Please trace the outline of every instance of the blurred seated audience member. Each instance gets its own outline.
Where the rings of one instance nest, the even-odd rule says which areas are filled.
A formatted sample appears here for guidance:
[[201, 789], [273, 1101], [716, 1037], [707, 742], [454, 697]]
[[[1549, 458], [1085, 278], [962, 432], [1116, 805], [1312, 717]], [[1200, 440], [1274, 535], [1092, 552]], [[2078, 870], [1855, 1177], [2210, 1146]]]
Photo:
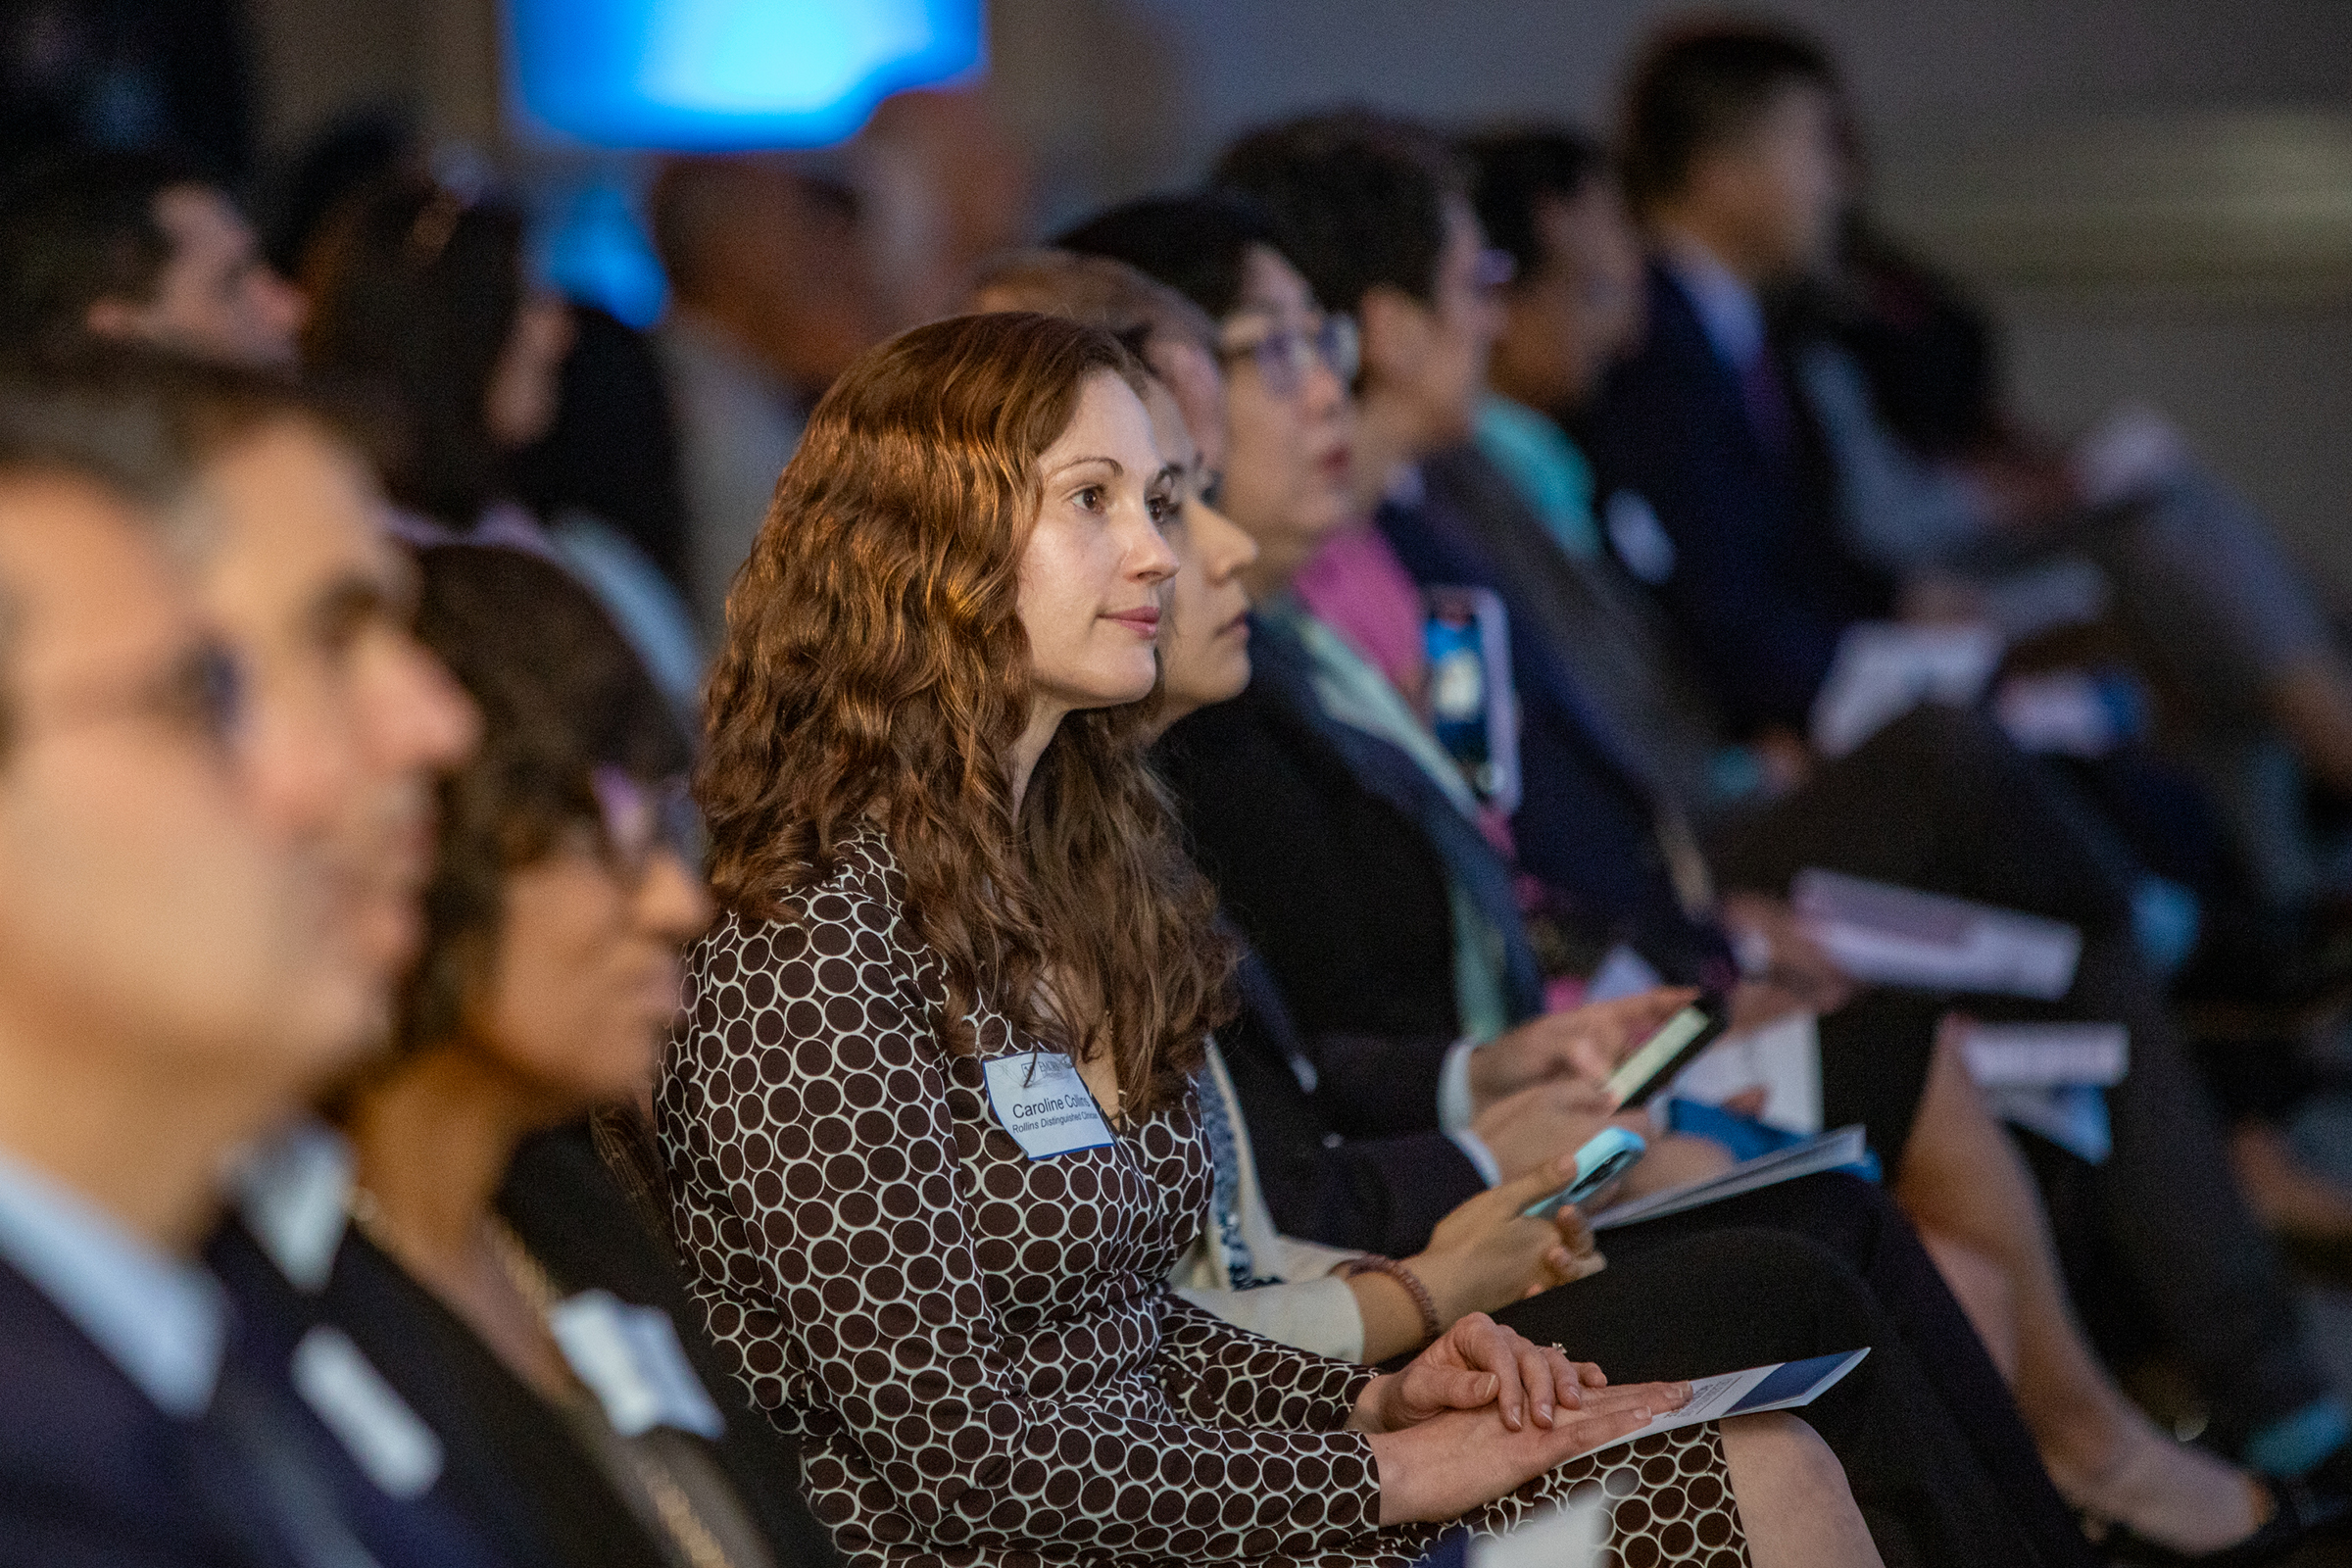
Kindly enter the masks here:
[[[1410, 702], [1420, 668], [1418, 591], [1442, 583], [1487, 587], [1511, 603], [1511, 660], [1522, 715], [1523, 801], [1510, 823], [1527, 869], [1568, 888], [1591, 887], [1593, 872], [1653, 886], [1648, 906], [1721, 942], [1708, 902], [1686, 902], [1661, 868], [1680, 865], [1691, 886], [1711, 881], [1688, 835], [1645, 848], [1661, 817], [1651, 789], [1605, 733], [1516, 590], [1432, 491], [1410, 484], [1415, 462], [1470, 434], [1493, 317], [1476, 290], [1480, 233], [1446, 148], [1420, 128], [1348, 111], [1253, 133], [1229, 149], [1218, 170], [1274, 209], [1309, 276], [1364, 321], [1362, 453], [1389, 466], [1357, 492], [1388, 492], [1375, 530], [1347, 540], [1350, 555], [1309, 563], [1298, 595], [1312, 616], [1339, 630], [1306, 643], [1321, 687], [1373, 695], [1376, 681]], [[1909, 1005], [1886, 993], [1844, 1005], [1853, 989], [1796, 928], [1781, 899], [1753, 893], [1724, 900], [1724, 911], [1771, 944], [1765, 977], [1791, 971], [1822, 998], [1824, 1099], [1865, 1094], [1870, 1123], [1900, 1195], [1924, 1226], [1998, 1262], [2020, 1303], [2027, 1344], [2019, 1391], [2064, 1487], [2086, 1499], [2101, 1494], [2186, 1541], [2217, 1544], [2251, 1535], [2266, 1505], [2246, 1478], [2170, 1449], [2088, 1358], [2056, 1271], [2041, 1211], [2017, 1153], [1999, 1140], [1951, 1050], [1935, 1047], [1923, 1101], [1901, 1038], [1875, 1009]], [[2260, 1416], [2321, 1402], [2341, 1415], [2302, 1342], [2278, 1263], [2224, 1177], [2218, 1131], [2175, 1035], [2144, 1041], [2115, 1098], [2112, 1147], [2096, 1177], [2100, 1212], [2173, 1339], [2206, 1352], [2199, 1369], [2236, 1397], [2260, 1366], [2273, 1382]], [[1331, 1001], [1336, 955], [1308, 978], [1295, 961], [1304, 930], [1330, 926], [1330, 896], [1302, 905], [1264, 842], [1250, 847], [1243, 819], [1272, 818], [1263, 779], [1244, 784], [1229, 756], [1205, 744], [1180, 783], [1194, 832], [1234, 908], [1262, 922], [1250, 930], [1286, 981]], [[2183, 1271], [2170, 1236], [2135, 1236], [2145, 1203], [2158, 1202], [2209, 1240], [2202, 1267]], [[1426, 770], [1443, 783], [1447, 761], [1417, 719], [1384, 727], [1438, 760]], [[2064, 832], [2045, 816], [2024, 858], [2065, 848]], [[1752, 1004], [1776, 984], [1750, 977], [1734, 996]], [[1468, 989], [1455, 992], [1463, 1028], [1479, 1033]], [[2191, 1487], [2210, 1500], [2198, 1509], [2170, 1506]], [[2217, 1335], [2209, 1319], [2228, 1302], [2234, 1326]], [[2180, 1158], [2190, 1145], [2210, 1151], [2210, 1162]], [[2096, 1407], [2098, 1437], [2075, 1423]], [[1337, 1004], [1366, 1017], [1364, 998]], [[1469, 814], [1431, 809], [1432, 823]], [[2013, 813], [2032, 803], [1998, 796]], [[1392, 921], [1403, 905], [1379, 901]]]
[[1031, 230], [1030, 173], [1020, 149], [1004, 127], [986, 93], [970, 87], [902, 91], [884, 100], [845, 151], [856, 172], [865, 247], [871, 260], [877, 327], [892, 332], [953, 313], [979, 262], [1015, 247]]
[[0, 182], [0, 354], [55, 352], [90, 337], [144, 344], [232, 364], [291, 365], [304, 313], [303, 299], [263, 258], [254, 232], [226, 192], [196, 166], [166, 153], [73, 147], [38, 157]]
[[[1557, 1291], [1600, 1267], [1590, 1231], [1572, 1208], [1548, 1224], [1520, 1216], [1522, 1208], [1564, 1183], [1559, 1157], [1491, 1191], [1447, 1179], [1460, 1154], [1430, 1133], [1349, 1143], [1306, 1130], [1317, 1120], [1288, 1063], [1301, 1055], [1278, 998], [1245, 953], [1242, 1080], [1259, 1092], [1246, 1096], [1215, 1044], [1194, 1081], [1215, 1163], [1209, 1221], [1171, 1278], [1186, 1298], [1241, 1326], [1313, 1352], [1378, 1363], [1409, 1352], [1470, 1311], [1487, 1311], [1540, 1343], [1575, 1344], [1582, 1354], [1670, 1374], [1693, 1364], [1746, 1365], [1872, 1346], [1878, 1362], [1861, 1383], [1807, 1415], [1844, 1466], [1876, 1539], [1898, 1535], [1914, 1561], [2076, 1560], [2085, 1554], [2003, 1386], [1920, 1249], [1882, 1198], [1856, 1183], [1826, 1184], [1816, 1202], [1866, 1192], [1886, 1214], [1887, 1242], [1855, 1259], [1903, 1301], [1898, 1311], [1879, 1307], [1870, 1286], [1813, 1242], [1745, 1227], [1772, 1223], [1790, 1194], [1708, 1216], [1721, 1230], [1691, 1239], [1660, 1227], [1637, 1228], [1605, 1285]], [[983, 269], [969, 302], [976, 309], [1037, 309], [1103, 327], [1141, 348], [1155, 377], [1146, 401], [1158, 447], [1179, 472], [1178, 504], [1160, 526], [1177, 558], [1161, 643], [1163, 724], [1239, 696], [1249, 682], [1248, 596], [1239, 579], [1255, 558], [1255, 545], [1208, 502], [1222, 483], [1225, 401], [1205, 314], [1172, 290], [1110, 259], [1048, 251], [1011, 254]], [[1417, 1188], [1415, 1207], [1442, 1214], [1378, 1267], [1353, 1267], [1368, 1249], [1334, 1247], [1277, 1231], [1258, 1174], [1258, 1147], [1288, 1166], [1303, 1158], [1341, 1169], [1374, 1144], [1379, 1177]], [[1689, 994], [1669, 992], [1617, 1007], [1629, 1041], [1646, 1033]], [[1559, 1117], [1562, 1152], [1599, 1124], [1607, 1102], [1587, 1083], [1581, 1133]], [[1915, 1363], [1905, 1327], [1921, 1337], [1936, 1373]]]
[[725, 596], [760, 526], [780, 469], [796, 448], [807, 411], [852, 358], [878, 339], [878, 312], [863, 244], [858, 198], [847, 187], [798, 170], [778, 157], [680, 157], [664, 162], [647, 198], [650, 231], [671, 290], [670, 313], [655, 332], [678, 427], [686, 508], [689, 598], [706, 631], [714, 635], [723, 624]]
[[2157, 677], [2171, 743], [2229, 811], [2259, 888], [2274, 903], [2298, 906], [2330, 889], [2303, 802], [2279, 786], [2282, 772], [2306, 776], [2336, 796], [2352, 796], [2352, 665], [2320, 593], [2255, 506], [2195, 459], [2181, 434], [2144, 405], [2121, 407], [2069, 451], [2021, 425], [2006, 407], [1988, 321], [1955, 287], [1895, 248], [1856, 210], [1848, 213], [1838, 257], [1797, 300], [1796, 373], [1838, 466], [1846, 537], [1852, 549], [1906, 578], [1934, 583], [1956, 606], [1995, 602], [2004, 583], [2057, 562], [2090, 561], [2103, 576], [2137, 662]]
[[563, 361], [555, 418], [543, 437], [514, 454], [511, 467], [517, 496], [536, 515], [557, 520], [575, 514], [602, 519], [627, 538], [682, 596], [687, 591], [686, 521], [678, 433], [661, 365], [649, 338], [602, 307], [570, 302], [571, 344]]
[[[1858, 459], [1854, 432], [1871, 435], [1870, 401], [1819, 341], [1804, 349], [1767, 331], [1764, 297], [1831, 267], [1846, 176], [1834, 68], [1811, 41], [1770, 25], [1725, 25], [1662, 33], [1627, 92], [1624, 163], [1629, 195], [1650, 230], [1646, 341], [1610, 373], [1588, 419], [1610, 517], [1661, 525], [1655, 587], [1740, 724], [1769, 733], [1799, 728], [1839, 635], [1853, 619], [1886, 612], [1855, 590], [1865, 579], [1890, 584], [1880, 564], [1848, 542], [1895, 522], [1857, 511], [1870, 474], [1898, 472], [1901, 459]], [[2158, 510], [2109, 524], [2097, 555], [2138, 597], [2184, 646], [2233, 634], [2248, 646], [2289, 622], [2313, 624], [2293, 584], [2274, 589], [2276, 553], [2264, 556], [2261, 531], [2212, 506], [2205, 548], [2180, 548], [2181, 513]], [[2283, 1142], [2254, 1119], [2242, 1124], [2231, 1147], [2249, 1189], [2286, 1235], [2338, 1250], [2352, 1218], [2352, 1201], [2287, 1158]], [[2283, 938], [2261, 944], [2235, 967], [2294, 975], [2300, 948]], [[2102, 765], [2131, 794], [2135, 764], [2127, 757]], [[2136, 851], [2161, 854], [2144, 828], [2131, 833]], [[2240, 1099], [2226, 1061], [2220, 1073], [2235, 1103]], [[2308, 652], [2319, 632], [2288, 639]], [[2243, 591], [2262, 609], [2230, 605]]]
[[515, 454], [547, 435], [557, 416], [562, 369], [572, 345], [571, 314], [563, 300], [527, 276], [522, 215], [502, 199], [471, 199], [428, 180], [399, 179], [353, 196], [329, 221], [311, 250], [305, 283], [314, 306], [302, 339], [305, 367], [321, 385], [342, 389], [376, 415], [385, 428], [382, 457], [387, 491], [401, 512], [394, 530], [417, 544], [470, 538], [534, 550], [561, 560], [606, 603], [678, 712], [692, 714], [703, 656], [687, 607], [665, 576], [616, 526], [581, 511], [536, 518], [515, 502]]
[[422, 551], [418, 632], [482, 710], [483, 746], [443, 787], [420, 956], [399, 999], [393, 1051], [348, 1080], [331, 1103], [353, 1146], [348, 1230], [332, 1209], [318, 1309], [366, 1350], [445, 1443], [453, 1471], [506, 1483], [482, 1500], [507, 1534], [560, 1563], [790, 1565], [833, 1560], [795, 1492], [792, 1448], [750, 1408], [708, 1340], [671, 1260], [647, 1110], [655, 1063], [678, 1006], [679, 954], [709, 917], [683, 787], [689, 743], [625, 641], [584, 587], [536, 554], [460, 543]]
[[1828, 258], [1841, 198], [1834, 75], [1827, 58], [1807, 41], [1774, 27], [1699, 26], [1662, 31], [1637, 65], [1626, 94], [1620, 172], [1650, 250], [1644, 285], [1647, 333], [1638, 351], [1611, 369], [1588, 423], [1604, 494], [1629, 490], [1647, 508], [1647, 573], [1745, 734], [1777, 726], [1800, 735], [1843, 630], [1857, 620], [1888, 618], [1895, 609], [1893, 579], [1847, 549], [1839, 530], [1835, 474], [1767, 325], [1763, 291], [1792, 284]]
[[[239, 1155], [380, 1040], [391, 976], [410, 955], [414, 918], [396, 851], [416, 819], [389, 810], [471, 744], [471, 713], [387, 612], [384, 549], [355, 506], [350, 520], [377, 554], [354, 564], [315, 538], [297, 559], [245, 560], [254, 528], [317, 526], [287, 500], [329, 455], [318, 425], [281, 386], [223, 371], [115, 366], [0, 388], [0, 576], [11, 628], [0, 799], [0, 1313], [9, 1325], [0, 1392], [0, 1534], [11, 1559], [47, 1564], [516, 1564], [475, 1528], [431, 1461], [432, 1438], [347, 1343], [275, 1339], [194, 1260]], [[284, 636], [251, 636], [280, 588], [314, 570], [332, 573], [332, 593]], [[395, 853], [355, 877], [335, 830], [358, 808]], [[386, 1468], [385, 1431], [403, 1446]]]

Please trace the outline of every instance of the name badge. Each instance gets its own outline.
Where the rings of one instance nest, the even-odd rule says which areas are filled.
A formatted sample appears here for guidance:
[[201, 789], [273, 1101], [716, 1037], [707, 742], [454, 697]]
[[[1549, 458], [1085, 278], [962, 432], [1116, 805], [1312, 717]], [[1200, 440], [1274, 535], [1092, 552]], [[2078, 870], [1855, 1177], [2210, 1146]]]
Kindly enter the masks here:
[[309, 1331], [294, 1350], [291, 1368], [293, 1386], [379, 1489], [396, 1499], [412, 1500], [428, 1491], [440, 1474], [444, 1458], [441, 1442], [380, 1374], [354, 1342], [337, 1329], [322, 1324]]
[[661, 1424], [715, 1441], [723, 1435], [723, 1420], [688, 1362], [669, 1316], [658, 1308], [628, 1304], [606, 1291], [592, 1290], [559, 1302], [549, 1313], [549, 1325], [569, 1366], [597, 1397], [615, 1433], [633, 1438]]
[[1107, 1146], [1113, 1142], [1112, 1134], [1072, 1060], [1065, 1054], [1036, 1052], [990, 1058], [983, 1065], [989, 1097], [997, 1117], [1031, 1160], [1045, 1158], [1080, 1150]]

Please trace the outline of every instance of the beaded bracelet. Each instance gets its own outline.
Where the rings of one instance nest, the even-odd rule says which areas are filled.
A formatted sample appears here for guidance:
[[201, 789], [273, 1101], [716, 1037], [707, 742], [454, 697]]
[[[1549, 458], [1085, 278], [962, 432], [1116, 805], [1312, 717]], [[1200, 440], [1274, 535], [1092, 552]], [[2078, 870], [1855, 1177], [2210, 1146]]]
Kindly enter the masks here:
[[1434, 1341], [1444, 1332], [1445, 1325], [1440, 1319], [1433, 1297], [1424, 1283], [1403, 1263], [1382, 1254], [1366, 1253], [1352, 1259], [1342, 1266], [1342, 1278], [1351, 1278], [1364, 1273], [1383, 1273], [1396, 1280], [1410, 1296], [1420, 1316], [1424, 1344]]

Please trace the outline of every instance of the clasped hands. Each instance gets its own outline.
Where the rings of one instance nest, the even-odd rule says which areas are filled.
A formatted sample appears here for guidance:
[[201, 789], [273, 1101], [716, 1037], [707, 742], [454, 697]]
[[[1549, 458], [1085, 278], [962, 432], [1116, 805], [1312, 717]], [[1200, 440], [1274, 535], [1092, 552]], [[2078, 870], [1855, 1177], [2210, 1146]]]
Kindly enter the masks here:
[[1359, 1396], [1348, 1427], [1370, 1435], [1382, 1485], [1381, 1523], [1454, 1517], [1575, 1456], [1634, 1433], [1656, 1415], [1686, 1404], [1691, 1392], [1687, 1382], [1611, 1386], [1597, 1365], [1573, 1361], [1559, 1347], [1539, 1347], [1481, 1312], [1459, 1319], [1401, 1371], [1374, 1377]]

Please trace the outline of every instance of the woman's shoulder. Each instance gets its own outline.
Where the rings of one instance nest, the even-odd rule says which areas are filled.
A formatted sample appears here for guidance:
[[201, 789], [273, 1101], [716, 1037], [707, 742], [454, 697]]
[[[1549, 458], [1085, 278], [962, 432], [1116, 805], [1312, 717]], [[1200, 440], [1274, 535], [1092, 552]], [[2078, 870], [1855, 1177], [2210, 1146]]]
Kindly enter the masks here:
[[836, 848], [831, 868], [820, 880], [793, 895], [786, 909], [776, 918], [739, 909], [723, 911], [693, 951], [688, 968], [706, 981], [778, 969], [788, 964], [856, 954], [868, 959], [911, 952], [918, 944], [905, 921], [905, 879], [884, 831], [867, 823]]

